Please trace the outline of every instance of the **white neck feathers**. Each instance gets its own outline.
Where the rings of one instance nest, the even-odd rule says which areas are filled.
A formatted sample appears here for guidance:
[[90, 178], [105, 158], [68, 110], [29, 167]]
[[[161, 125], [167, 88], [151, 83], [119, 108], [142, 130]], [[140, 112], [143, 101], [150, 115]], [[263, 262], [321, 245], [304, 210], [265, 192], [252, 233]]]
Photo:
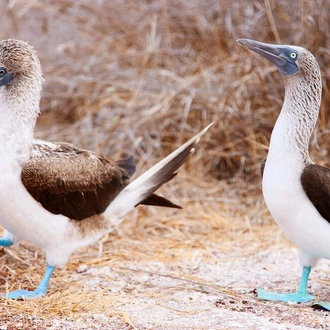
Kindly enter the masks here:
[[9, 170], [11, 168], [10, 172], [20, 171], [21, 166], [29, 159], [33, 138], [33, 132], [39, 111], [39, 105], [41, 86], [41, 80], [37, 79], [30, 81], [21, 77], [17, 77], [14, 85], [0, 86], [0, 137], [1, 141], [0, 158], [3, 162], [0, 165], [0, 170]]

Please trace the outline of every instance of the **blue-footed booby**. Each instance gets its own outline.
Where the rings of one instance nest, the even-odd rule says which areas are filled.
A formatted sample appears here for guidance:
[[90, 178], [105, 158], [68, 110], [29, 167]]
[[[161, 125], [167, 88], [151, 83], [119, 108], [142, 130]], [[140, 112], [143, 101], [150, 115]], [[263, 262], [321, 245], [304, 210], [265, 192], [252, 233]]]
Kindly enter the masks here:
[[297, 302], [313, 301], [315, 305], [330, 309], [330, 303], [318, 300], [312, 295], [307, 292], [307, 283], [311, 268], [319, 258], [330, 259], [330, 169], [313, 163], [308, 152], [310, 138], [318, 118], [321, 99], [322, 84], [319, 66], [315, 58], [308, 50], [296, 46], [268, 44], [246, 39], [239, 39], [238, 42], [269, 60], [276, 65], [284, 78], [285, 90], [284, 102], [280, 114], [272, 131], [268, 154], [262, 172], [262, 189], [265, 202], [272, 216], [289, 239], [297, 245], [302, 269], [301, 281], [296, 293], [280, 293], [258, 290], [258, 296], [263, 299], [270, 300]]
[[20, 290], [6, 293], [7, 298], [33, 298], [45, 295], [50, 278], [56, 266], [64, 265], [75, 250], [94, 242], [107, 233], [111, 232], [134, 207], [140, 204], [174, 207], [179, 207], [163, 197], [153, 194], [157, 189], [176, 175], [178, 168], [183, 164], [202, 136], [208, 129], [210, 125], [136, 179], [130, 183], [130, 176], [135, 170], [132, 158], [116, 162], [90, 151], [80, 149], [68, 143], [54, 143], [33, 139], [33, 133], [39, 111], [39, 103], [43, 79], [40, 63], [33, 47], [22, 41], [14, 40], [2, 40], [0, 44], [0, 160], [0, 223], [5, 229], [4, 234], [0, 241], [0, 246], [10, 246], [23, 238], [45, 250], [47, 265], [43, 279], [34, 291]]

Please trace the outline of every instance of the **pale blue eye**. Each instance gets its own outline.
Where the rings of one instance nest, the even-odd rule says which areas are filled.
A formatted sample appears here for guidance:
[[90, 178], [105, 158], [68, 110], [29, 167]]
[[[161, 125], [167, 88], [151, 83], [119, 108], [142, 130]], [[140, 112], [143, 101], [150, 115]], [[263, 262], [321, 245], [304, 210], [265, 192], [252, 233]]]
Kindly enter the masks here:
[[290, 56], [292, 59], [296, 59], [297, 58], [297, 54], [295, 52], [291, 52], [290, 55]]

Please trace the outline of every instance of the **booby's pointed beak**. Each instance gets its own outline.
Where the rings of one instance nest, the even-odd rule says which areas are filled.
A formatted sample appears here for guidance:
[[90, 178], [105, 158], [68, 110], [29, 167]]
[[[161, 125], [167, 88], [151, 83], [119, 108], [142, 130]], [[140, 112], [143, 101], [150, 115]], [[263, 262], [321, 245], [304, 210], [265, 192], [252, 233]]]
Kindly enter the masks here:
[[274, 64], [275, 64], [280, 71], [284, 76], [289, 76], [293, 75], [299, 71], [296, 61], [298, 57], [297, 51], [288, 46], [277, 45], [264, 43], [256, 41], [249, 39], [238, 39], [237, 42], [245, 46], [251, 50], [261, 55], [266, 58]]

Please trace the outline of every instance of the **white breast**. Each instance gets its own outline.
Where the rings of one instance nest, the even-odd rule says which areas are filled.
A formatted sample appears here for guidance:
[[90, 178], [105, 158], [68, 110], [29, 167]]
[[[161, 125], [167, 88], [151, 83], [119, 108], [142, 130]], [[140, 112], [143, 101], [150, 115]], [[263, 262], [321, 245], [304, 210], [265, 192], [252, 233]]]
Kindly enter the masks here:
[[317, 258], [325, 258], [330, 259], [330, 225], [318, 212], [305, 193], [301, 184], [300, 178], [304, 165], [299, 157], [292, 148], [290, 154], [290, 145], [283, 140], [280, 142], [281, 148], [276, 148], [276, 131], [273, 132], [271, 144], [264, 171], [263, 177], [262, 188], [265, 202], [272, 216], [289, 239], [293, 241], [298, 247], [300, 251], [302, 264], [306, 266], [313, 264]]
[[68, 222], [68, 219], [64, 216], [52, 214], [43, 208], [38, 202], [33, 199], [19, 180], [13, 180], [11, 177], [10, 180], [1, 179], [0, 203], [1, 215], [1, 222], [4, 227], [11, 232], [21, 238], [36, 244], [40, 247], [45, 248], [52, 244], [61, 244], [60, 240], [64, 238], [64, 232]]

